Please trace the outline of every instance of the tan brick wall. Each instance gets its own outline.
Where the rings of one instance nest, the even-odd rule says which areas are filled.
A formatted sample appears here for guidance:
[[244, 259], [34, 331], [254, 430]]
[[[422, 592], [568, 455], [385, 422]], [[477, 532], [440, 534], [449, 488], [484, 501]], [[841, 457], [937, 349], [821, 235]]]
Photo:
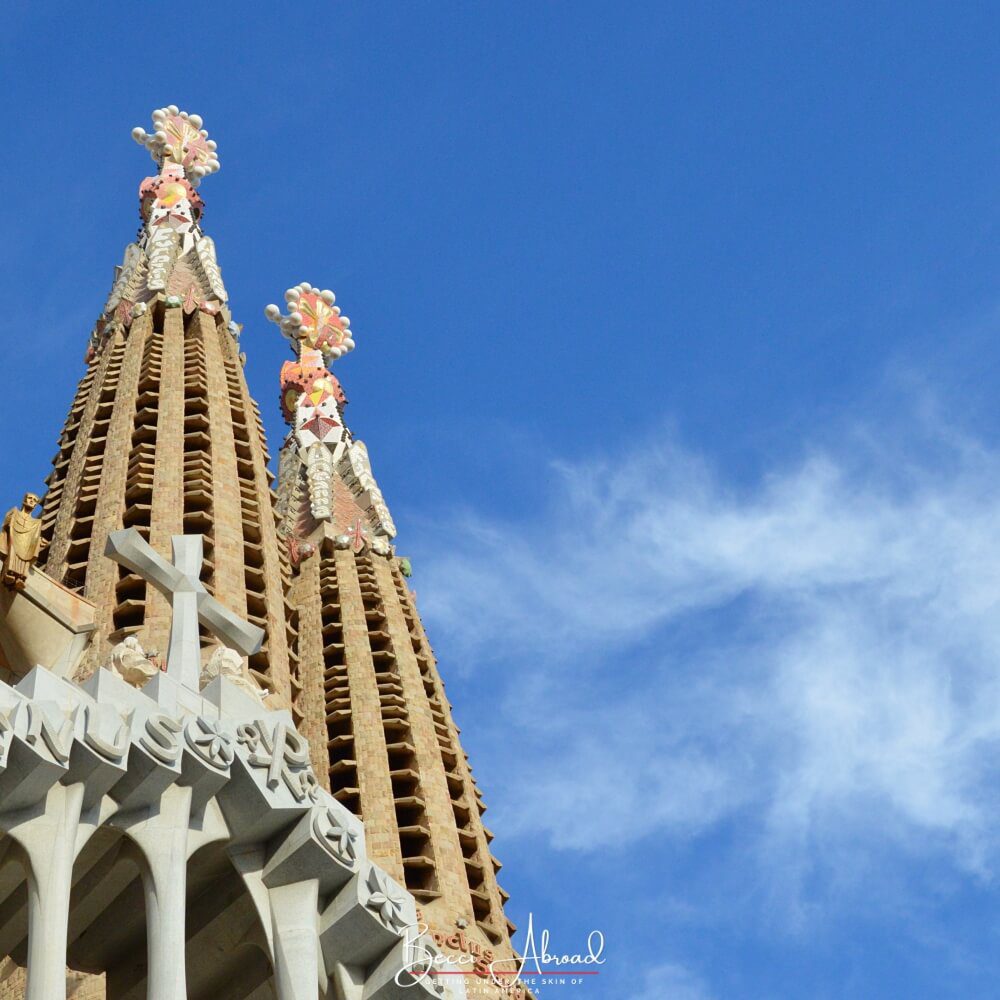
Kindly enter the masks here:
[[[163, 325], [161, 378], [158, 385], [158, 412], [156, 433], [153, 492], [157, 502], [153, 505], [151, 520], [150, 543], [158, 552], [170, 552], [172, 536], [183, 532], [184, 493], [182, 460], [184, 448], [184, 361], [185, 343], [183, 322], [179, 310], [171, 310], [165, 315]], [[170, 602], [153, 587], [147, 587], [144, 626], [145, 636], [152, 647], [164, 651], [167, 646], [171, 616]]]
[[[415, 891], [426, 921], [436, 930], [455, 933], [458, 919], [465, 920], [464, 937], [499, 957], [511, 957], [510, 926], [503, 914], [504, 895], [495, 878], [499, 864], [492, 856], [481, 814], [485, 808], [464, 754], [432, 652], [410, 592], [393, 558], [335, 549], [329, 539], [319, 541], [320, 552], [304, 561], [293, 577], [292, 591], [300, 616], [299, 650], [303, 681], [304, 728], [312, 740], [324, 674], [320, 608], [326, 601], [339, 603], [361, 805], [369, 854], [405, 885], [407, 881], [390, 760], [385, 747], [396, 738], [387, 734], [377, 679], [391, 673], [395, 680], [383, 689], [399, 692], [409, 740], [415, 751], [409, 767], [417, 772], [417, 789], [424, 805], [421, 821], [430, 830], [429, 846], [435, 874], [433, 890]], [[378, 663], [373, 660], [371, 627], [388, 630], [392, 656], [383, 652]], [[318, 568], [323, 558], [336, 562], [334, 592], [324, 592], [324, 576]], [[467, 868], [480, 873], [475, 903]], [[485, 986], [476, 996], [501, 996], [502, 991]], [[367, 613], [358, 574], [365, 577], [369, 607]], [[327, 696], [337, 698], [338, 691], [328, 690]], [[371, 597], [373, 580], [378, 602]]]
[[354, 553], [338, 549], [334, 554], [340, 588], [351, 704], [362, 811], [369, 854], [400, 882], [404, 881], [402, 859], [396, 827], [393, 793], [387, 765], [386, 740], [382, 721], [379, 696], [368, 634], [368, 627], [358, 579]]
[[263, 582], [266, 605], [265, 624], [267, 635], [268, 684], [290, 706], [292, 699], [286, 612], [286, 584], [282, 572], [282, 556], [278, 549], [283, 543], [278, 539], [276, 518], [274, 514], [274, 494], [270, 487], [271, 475], [267, 467], [269, 458], [258, 406], [250, 394], [239, 359], [239, 348], [227, 330], [231, 315], [224, 308], [218, 319], [218, 337], [221, 358], [228, 364], [227, 377], [231, 388], [230, 399], [236, 396], [241, 416], [246, 425], [250, 460], [254, 473], [249, 485], [249, 491], [256, 503], [263, 563]]
[[309, 742], [313, 767], [318, 779], [324, 788], [330, 789], [325, 712], [323, 653], [321, 606], [321, 592], [319, 582], [319, 557], [317, 553], [303, 562], [291, 585], [289, 597], [299, 614], [298, 654], [301, 662], [312, 666], [301, 671], [301, 691], [297, 705], [304, 716], [298, 728]]
[[204, 345], [208, 388], [214, 529], [215, 597], [242, 617], [247, 615], [246, 586], [244, 575], [243, 526], [239, 476], [237, 469], [232, 415], [221, 347], [213, 318], [199, 312], [195, 314], [188, 337], [198, 337]]
[[[114, 343], [106, 345], [99, 359], [93, 363], [95, 373], [80, 422], [74, 435], [68, 468], [63, 478], [63, 485], [57, 509], [53, 538], [46, 556], [45, 566], [48, 572], [60, 579], [65, 569], [65, 557], [70, 535], [70, 526], [74, 517], [74, 499], [79, 492], [81, 475], [86, 454], [86, 443], [91, 439], [94, 420], [99, 400], [99, 388], [104, 383], [108, 368], [115, 355]], [[53, 507], [50, 501], [45, 510], [46, 515], [51, 515]]]
[[[94, 976], [67, 970], [66, 984], [67, 1000], [105, 1000], [105, 976]], [[26, 977], [24, 969], [16, 969], [10, 977], [0, 982], [0, 1000], [23, 1000], [26, 989]]]
[[[211, 522], [207, 529], [215, 548], [212, 589], [218, 599], [240, 615], [248, 615], [244, 569], [244, 523], [252, 497], [257, 524], [253, 541], [262, 551], [260, 572], [263, 607], [255, 609], [267, 630], [266, 683], [290, 703], [289, 667], [284, 590], [260, 418], [245, 382], [236, 345], [226, 327], [230, 315], [224, 310], [216, 319], [200, 312], [191, 315], [156, 304], [148, 313], [134, 321], [123, 344], [106, 343], [97, 361], [66, 468], [46, 515], [55, 519], [45, 570], [60, 580], [69, 568], [68, 553], [89, 545], [84, 593], [98, 605], [98, 630], [80, 674], [88, 674], [106, 657], [115, 627], [114, 615], [119, 568], [102, 554], [107, 534], [122, 527], [129, 489], [135, 486], [128, 467], [135, 433], [145, 427], [156, 436], [151, 509], [146, 520], [152, 544], [165, 555], [170, 551], [170, 536], [184, 531], [184, 460], [192, 458], [191, 447], [185, 452], [185, 361], [196, 351], [202, 358], [209, 426], [204, 452], [210, 470]], [[146, 598], [135, 627], [144, 646], [166, 649], [170, 620], [169, 603], [151, 588], [135, 588]], [[140, 398], [138, 385], [148, 340], [154, 333], [162, 338], [162, 360], [151, 403], [148, 392]], [[78, 498], [96, 464], [101, 476], [95, 512], [79, 516]], [[114, 399], [98, 457], [92, 447], [95, 431], [104, 431], [109, 397]], [[238, 456], [233, 426], [237, 418], [244, 426], [244, 455]]]
[[422, 662], [419, 666], [423, 683], [423, 691], [432, 710], [432, 718], [436, 711], [435, 726], [439, 748], [446, 744], [455, 751], [453, 767], [441, 756], [441, 766], [459, 777], [461, 785], [453, 779], [449, 783], [462, 788], [462, 798], [471, 807], [468, 825], [475, 837], [475, 858], [482, 866], [483, 890], [491, 902], [493, 932], [484, 937], [500, 950], [509, 949], [513, 925], [502, 913], [506, 898], [497, 881], [496, 873], [501, 864], [493, 857], [490, 847], [492, 835], [482, 821], [485, 806], [460, 741], [460, 732], [454, 721], [441, 677], [412, 595], [403, 578], [397, 562], [389, 561], [387, 566], [401, 614], [410, 634], [414, 653]]
[[[138, 328], [126, 343], [112, 409], [104, 452], [101, 458], [100, 489], [92, 526], [85, 595], [98, 606], [98, 630], [91, 643], [80, 674], [84, 677], [94, 670], [109, 647], [108, 637], [113, 630], [112, 611], [115, 605], [115, 587], [118, 577], [118, 567], [102, 555], [108, 534], [121, 527], [129, 457], [129, 446], [135, 414], [135, 399], [144, 342], [150, 328], [149, 317], [144, 317], [136, 323]], [[100, 392], [100, 387], [95, 385], [95, 392]]]
[[[421, 790], [436, 864], [437, 888], [441, 895], [439, 902], [451, 914], [473, 918], [453, 809], [433, 720], [409, 634], [395, 590], [388, 559], [373, 555], [372, 562], [393, 640], [404, 698], [407, 704], [412, 740], [415, 747], [417, 768], [421, 778]], [[426, 903], [435, 907], [438, 903]]]

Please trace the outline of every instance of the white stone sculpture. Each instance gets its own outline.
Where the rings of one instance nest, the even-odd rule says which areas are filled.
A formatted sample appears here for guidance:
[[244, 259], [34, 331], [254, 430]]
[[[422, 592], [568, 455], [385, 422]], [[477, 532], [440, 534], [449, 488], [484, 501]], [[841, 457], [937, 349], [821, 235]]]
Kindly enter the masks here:
[[107, 668], [113, 670], [129, 684], [135, 687], [141, 687], [159, 672], [159, 668], [148, 657], [135, 636], [129, 636], [114, 646], [110, 652]]
[[326, 444], [315, 443], [303, 450], [305, 461], [311, 514], [317, 520], [325, 520], [332, 517], [332, 476], [333, 462], [331, 453]]
[[382, 493], [373, 475], [367, 448], [363, 441], [355, 439], [350, 444], [340, 461], [340, 469], [342, 477], [358, 498], [359, 503], [363, 508], [372, 512], [377, 525], [377, 532], [391, 540], [396, 534], [396, 527], [393, 521]]
[[201, 687], [203, 688], [218, 677], [224, 677], [237, 687], [254, 697], [263, 700], [266, 694], [251, 675], [243, 657], [236, 651], [220, 645], [213, 652], [201, 673]]

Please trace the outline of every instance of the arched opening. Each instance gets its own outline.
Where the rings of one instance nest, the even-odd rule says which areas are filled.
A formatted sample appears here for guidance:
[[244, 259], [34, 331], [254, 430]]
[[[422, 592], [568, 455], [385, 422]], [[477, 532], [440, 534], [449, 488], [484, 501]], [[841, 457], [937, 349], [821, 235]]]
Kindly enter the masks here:
[[[87, 842], [75, 861], [69, 911], [67, 946], [67, 964], [73, 971], [99, 974], [123, 964], [145, 964], [146, 944], [146, 927], [138, 865], [130, 843], [121, 831], [101, 826]], [[95, 992], [93, 983], [80, 984], [80, 992], [87, 994]]]
[[197, 851], [189, 861], [186, 922], [186, 963], [189, 1000], [260, 1000], [277, 997], [272, 987], [272, 969], [267, 953], [267, 940], [255, 905], [241, 876], [234, 867], [224, 846], [212, 843]]
[[[74, 865], [73, 884], [70, 905], [67, 961], [71, 970], [104, 976], [107, 1000], [146, 1000], [148, 984], [146, 907], [138, 849], [123, 832], [103, 826], [87, 842]], [[255, 905], [223, 846], [216, 844], [201, 848], [189, 861], [187, 871], [187, 900], [185, 921], [188, 1000], [271, 1000], [275, 998], [265, 936]], [[7, 853], [0, 853], [0, 942], [16, 941], [10, 954], [21, 965], [27, 956], [27, 896], [23, 872], [13, 856], [8, 871]], [[93, 982], [82, 987], [87, 998], [92, 995]], [[9, 839], [0, 840], [0, 852], [4, 852]], [[3, 935], [8, 926], [12, 929], [9, 938]], [[0, 983], [0, 998], [6, 996]]]

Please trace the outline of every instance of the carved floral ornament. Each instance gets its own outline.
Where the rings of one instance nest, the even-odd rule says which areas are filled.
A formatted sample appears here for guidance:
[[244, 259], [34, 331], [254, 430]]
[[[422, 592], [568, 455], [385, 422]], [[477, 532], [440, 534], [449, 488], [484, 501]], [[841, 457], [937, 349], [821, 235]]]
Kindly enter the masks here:
[[187, 743], [201, 759], [219, 770], [226, 770], [233, 762], [235, 755], [233, 739], [216, 721], [198, 717], [190, 721], [185, 729], [185, 738]]
[[401, 895], [398, 890], [393, 888], [385, 874], [373, 867], [369, 872], [366, 881], [368, 894], [365, 905], [379, 916], [382, 922], [391, 930], [403, 930], [407, 925], [405, 914], [406, 898]]
[[358, 848], [359, 834], [333, 809], [318, 809], [314, 812], [313, 829], [323, 846], [336, 858], [345, 864], [352, 865], [359, 859]]
[[174, 163], [182, 167], [192, 183], [197, 184], [201, 178], [220, 169], [216, 143], [208, 137], [208, 132], [202, 128], [203, 122], [201, 117], [181, 110], [175, 104], [152, 112], [153, 134], [148, 134], [140, 127], [133, 128], [132, 135], [135, 141], [146, 148], [159, 167], [166, 162]]

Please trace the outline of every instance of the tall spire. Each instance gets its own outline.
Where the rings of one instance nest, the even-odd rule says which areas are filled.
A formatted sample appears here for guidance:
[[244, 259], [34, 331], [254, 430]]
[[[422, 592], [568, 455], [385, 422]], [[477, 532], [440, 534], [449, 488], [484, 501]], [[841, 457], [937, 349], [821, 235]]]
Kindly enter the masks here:
[[160, 172], [143, 180], [139, 188], [139, 213], [143, 224], [137, 240], [126, 248], [122, 265], [116, 271], [115, 280], [90, 344], [92, 353], [98, 351], [105, 341], [146, 311], [150, 302], [160, 299], [170, 308], [182, 307], [187, 314], [197, 309], [214, 316], [228, 302], [216, 256], [214, 242], [199, 228], [205, 205], [196, 189], [202, 178], [220, 169], [215, 143], [202, 127], [202, 119], [172, 106], [153, 112], [154, 133], [149, 134], [139, 127], [133, 130], [133, 138], [148, 149]]
[[[502, 912], [506, 894], [496, 881], [499, 864], [488, 847], [492, 836], [482, 821], [483, 803], [464, 752], [436, 664], [407, 583], [409, 561], [397, 557], [392, 545], [397, 531], [372, 473], [366, 446], [352, 435], [343, 419], [347, 398], [328, 366], [355, 346], [349, 320], [340, 314], [333, 294], [303, 283], [286, 292], [287, 314], [273, 304], [264, 311], [291, 344], [295, 358], [281, 367], [281, 408], [290, 429], [280, 453], [277, 511], [293, 567], [289, 598], [299, 617], [297, 715], [313, 750], [313, 767], [334, 796], [363, 819], [372, 855], [412, 892], [424, 909], [423, 918], [445, 948], [510, 958], [512, 926]], [[525, 996], [519, 985], [488, 991], [483, 995]]]
[[[286, 564], [276, 533], [263, 428], [243, 375], [238, 325], [232, 321], [213, 241], [201, 228], [204, 204], [197, 187], [220, 167], [215, 145], [198, 116], [170, 105], [152, 113], [153, 132], [135, 128], [132, 136], [150, 152], [158, 170], [139, 184], [140, 234], [126, 249], [87, 349], [87, 368], [62, 435], [44, 504], [43, 535], [49, 544], [40, 563], [46, 572], [97, 605], [97, 635], [82, 669], [87, 673], [106, 658], [111, 645], [133, 635], [147, 648], [167, 649], [170, 603], [138, 574], [116, 566], [103, 556], [108, 534], [132, 526], [159, 552], [169, 551], [173, 535], [204, 534], [205, 560], [200, 579], [209, 593], [230, 611], [267, 631], [264, 646], [248, 663], [261, 685], [290, 704], [295, 681], [293, 669], [294, 619], [287, 616], [283, 593]], [[210, 637], [203, 631], [202, 641], [209, 656]]]

